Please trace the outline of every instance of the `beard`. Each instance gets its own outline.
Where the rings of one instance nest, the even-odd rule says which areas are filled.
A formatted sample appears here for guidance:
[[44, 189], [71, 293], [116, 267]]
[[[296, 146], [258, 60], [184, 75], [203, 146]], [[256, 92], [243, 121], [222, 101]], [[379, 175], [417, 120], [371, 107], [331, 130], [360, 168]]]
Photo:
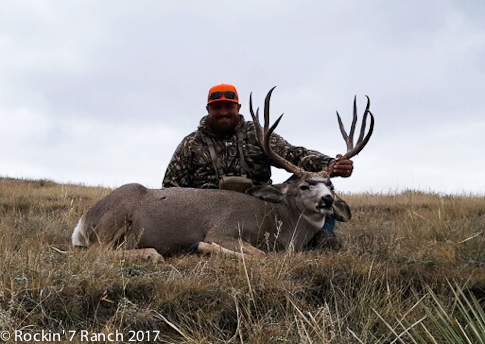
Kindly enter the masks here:
[[233, 135], [235, 133], [235, 129], [239, 123], [240, 119], [239, 115], [209, 115], [206, 120], [206, 125], [209, 130], [215, 134], [222, 137], [229, 136]]

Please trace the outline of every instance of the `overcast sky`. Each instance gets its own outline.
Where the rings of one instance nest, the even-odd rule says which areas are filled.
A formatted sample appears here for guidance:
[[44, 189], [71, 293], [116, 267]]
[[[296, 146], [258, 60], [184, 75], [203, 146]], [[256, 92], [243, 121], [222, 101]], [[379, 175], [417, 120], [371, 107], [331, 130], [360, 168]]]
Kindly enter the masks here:
[[[40, 1], [1, 0], [0, 8], [0, 176], [20, 178], [44, 178], [56, 181], [115, 187], [130, 182], [138, 182], [153, 188], [160, 187], [169, 160], [182, 138], [195, 130], [204, 114], [208, 89], [215, 84], [230, 83], [237, 87], [242, 105], [241, 113], [249, 120], [248, 101], [251, 90], [255, 105], [262, 106], [267, 90], [276, 85], [271, 104], [272, 119], [285, 112], [277, 132], [292, 144], [304, 146], [332, 156], [345, 152], [346, 147], [338, 128], [335, 111], [339, 112], [348, 127], [351, 120], [353, 97], [357, 96], [359, 114], [363, 114], [368, 94], [376, 121], [374, 134], [366, 148], [354, 160], [355, 171], [351, 179], [334, 178], [336, 189], [346, 192], [394, 192], [408, 189], [449, 193], [485, 194], [484, 132], [485, 124], [485, 2], [481, 0], [335, 1], [145, 1]], [[274, 171], [274, 181], [281, 182], [288, 176], [286, 172]]]

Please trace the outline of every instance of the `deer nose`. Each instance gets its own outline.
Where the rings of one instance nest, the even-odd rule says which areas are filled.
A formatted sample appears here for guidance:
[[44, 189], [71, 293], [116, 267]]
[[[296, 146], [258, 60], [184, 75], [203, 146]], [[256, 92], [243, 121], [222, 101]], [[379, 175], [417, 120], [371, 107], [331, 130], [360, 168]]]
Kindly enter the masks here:
[[333, 205], [334, 199], [332, 195], [326, 195], [322, 197], [321, 196], [320, 204], [325, 205], [323, 206], [329, 207]]

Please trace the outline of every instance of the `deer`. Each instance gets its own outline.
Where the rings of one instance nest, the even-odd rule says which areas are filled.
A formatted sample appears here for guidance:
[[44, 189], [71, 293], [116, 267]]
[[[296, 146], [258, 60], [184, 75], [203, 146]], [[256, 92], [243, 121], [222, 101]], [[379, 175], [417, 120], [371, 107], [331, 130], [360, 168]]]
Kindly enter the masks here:
[[[252, 93], [250, 97], [250, 111], [262, 149], [277, 165], [298, 177], [297, 181], [289, 183], [255, 186], [244, 193], [217, 189], [174, 188], [150, 189], [138, 183], [126, 184], [116, 189], [93, 205], [79, 220], [72, 234], [72, 243], [74, 247], [99, 248], [118, 252], [125, 258], [143, 259], [155, 262], [162, 261], [166, 257], [193, 251], [203, 254], [224, 254], [242, 259], [244, 255], [257, 258], [265, 256], [268, 251], [301, 250], [322, 230], [326, 216], [332, 213], [335, 196], [330, 179], [331, 164], [320, 172], [308, 172], [284, 159], [274, 152], [270, 145], [270, 137], [281, 120], [282, 114], [270, 128], [269, 104], [274, 87], [268, 93], [264, 102], [264, 126], [259, 123], [259, 107], [255, 115], [252, 105]], [[353, 118], [349, 135], [345, 130], [340, 115], [336, 112], [341, 133], [347, 145], [347, 153], [336, 157], [349, 159], [359, 153], [367, 144], [373, 132], [374, 117], [370, 110], [370, 100], [367, 96], [367, 104], [362, 120], [360, 135], [354, 147], [353, 139], [357, 118], [356, 96], [354, 100]], [[370, 125], [366, 134], [366, 120], [370, 115]], [[350, 220], [350, 208], [347, 216], [346, 220]]]

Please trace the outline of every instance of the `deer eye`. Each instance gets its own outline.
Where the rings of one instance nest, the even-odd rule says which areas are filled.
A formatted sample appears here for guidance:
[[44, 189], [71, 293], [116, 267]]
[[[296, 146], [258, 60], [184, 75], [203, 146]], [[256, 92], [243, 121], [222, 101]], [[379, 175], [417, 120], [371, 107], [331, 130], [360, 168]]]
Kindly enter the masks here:
[[300, 190], [305, 191], [306, 191], [310, 190], [310, 186], [308, 185], [301, 185], [300, 188]]

